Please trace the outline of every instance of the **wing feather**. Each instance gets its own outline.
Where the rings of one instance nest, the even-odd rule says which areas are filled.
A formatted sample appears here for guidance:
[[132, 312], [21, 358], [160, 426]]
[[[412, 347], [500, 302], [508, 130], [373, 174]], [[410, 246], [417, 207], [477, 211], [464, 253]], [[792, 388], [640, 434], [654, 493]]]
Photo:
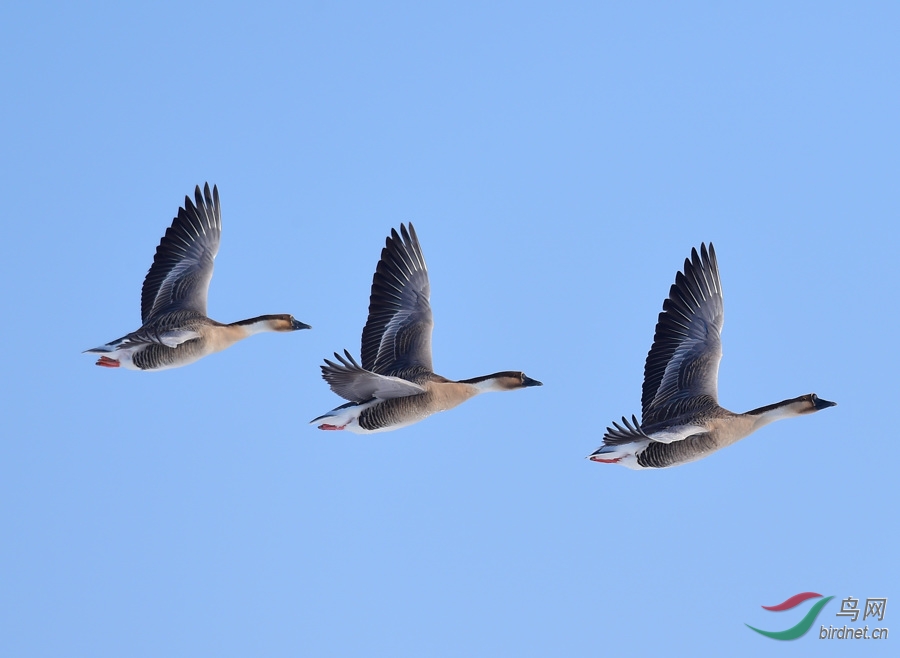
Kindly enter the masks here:
[[683, 271], [678, 272], [658, 318], [653, 343], [645, 363], [642, 403], [642, 422], [644, 426], [673, 418], [684, 411], [684, 403], [693, 398], [704, 404], [717, 404], [717, 375], [722, 353], [720, 336], [724, 320], [724, 310], [721, 284], [715, 251], [712, 245], [701, 244], [700, 252], [692, 248], [691, 258], [685, 260]]
[[377, 374], [364, 369], [354, 359], [346, 349], [344, 356], [334, 352], [336, 363], [325, 358], [325, 365], [321, 366], [323, 378], [327, 381], [333, 392], [352, 402], [361, 403], [375, 398], [384, 399], [409, 396], [424, 393], [426, 389], [414, 383], [401, 378]]
[[211, 193], [207, 182], [202, 195], [199, 185], [195, 189], [195, 204], [188, 197], [157, 247], [153, 263], [144, 280], [141, 301], [142, 322], [146, 323], [161, 314], [177, 310], [188, 310], [207, 316], [207, 295], [221, 236], [221, 217], [218, 191], [215, 185]]
[[430, 287], [426, 265], [414, 227], [401, 224], [399, 233], [392, 229], [377, 265], [372, 284], [368, 318], [362, 334], [361, 349], [362, 369], [383, 375], [394, 375], [422, 371], [432, 372], [431, 340], [433, 320], [430, 304]]

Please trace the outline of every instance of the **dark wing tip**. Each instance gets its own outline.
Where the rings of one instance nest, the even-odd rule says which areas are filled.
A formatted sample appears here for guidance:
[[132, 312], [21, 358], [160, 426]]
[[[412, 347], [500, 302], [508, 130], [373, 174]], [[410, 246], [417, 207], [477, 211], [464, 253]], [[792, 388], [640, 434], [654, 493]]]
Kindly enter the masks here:
[[217, 186], [214, 185], [212, 194], [210, 191], [209, 183], [205, 182], [201, 192], [201, 187], [198, 185], [195, 186], [195, 197], [197, 206], [203, 205], [205, 200], [206, 205], [218, 205], [218, 193]]
[[686, 271], [690, 269], [692, 265], [699, 266], [699, 256], [696, 247], [692, 247], [690, 257], [685, 259], [684, 267], [682, 271]]
[[692, 247], [690, 259], [686, 259], [683, 271], [685, 275], [689, 275], [692, 270], [701, 271], [708, 268], [710, 260], [705, 242], [701, 242], [699, 253], [697, 247]]
[[[219, 201], [218, 190], [215, 184], [211, 194], [209, 183], [205, 182], [201, 194], [201, 189], [199, 185], [195, 185], [195, 205], [197, 209], [205, 206], [214, 210], [218, 215]], [[186, 203], [190, 203], [189, 197], [186, 197]]]
[[345, 368], [350, 370], [355, 369], [360, 369], [360, 367], [348, 350], [344, 349], [344, 355], [341, 355], [336, 352], [335, 351], [334, 355], [338, 360]]
[[411, 245], [413, 242], [418, 243], [413, 225], [409, 222], [409, 231], [405, 223], [401, 223], [400, 228], [400, 233], [404, 242]]
[[387, 247], [398, 244], [407, 248], [412, 247], [419, 248], [419, 242], [414, 226], [411, 222], [407, 223], [403, 222], [399, 226], [399, 230], [396, 228], [391, 228], [390, 235], [386, 238], [385, 245]]
[[633, 415], [631, 421], [623, 416], [621, 425], [617, 422], [613, 421], [613, 427], [608, 427], [604, 436], [604, 445], [620, 445], [638, 440], [651, 438], [644, 433], [635, 415]]
[[421, 251], [418, 238], [412, 222], [408, 224], [408, 229], [406, 223], [401, 223], [399, 229], [391, 228], [390, 236], [386, 237], [385, 248], [391, 251]]
[[680, 272], [676, 273], [675, 287], [695, 293], [699, 292], [702, 296], [713, 295], [721, 296], [721, 284], [715, 251], [711, 241], [708, 248], [705, 242], [700, 245], [699, 252], [696, 247], [692, 248], [690, 258], [685, 259], [684, 266]]
[[717, 281], [720, 281], [719, 271], [716, 254], [713, 244], [710, 241], [709, 246], [707, 260], [709, 267]]
[[210, 228], [220, 228], [220, 204], [217, 186], [213, 186], [211, 193], [209, 183], [205, 182], [202, 191], [200, 185], [195, 185], [194, 198], [193, 202], [186, 194], [183, 207], [179, 209], [176, 220], [180, 218], [182, 222], [187, 222], [196, 228], [193, 219], [199, 221], [201, 226], [205, 223]]
[[356, 361], [346, 348], [343, 355], [342, 355], [335, 351], [333, 354], [338, 363], [336, 363], [328, 359], [323, 359], [326, 365], [320, 366], [324, 372], [335, 370], [362, 370], [361, 366]]
[[692, 259], [694, 267], [702, 270], [706, 270], [714, 273], [718, 279], [718, 271], [717, 260], [715, 250], [712, 242], [706, 243], [702, 241], [698, 257], [696, 249], [692, 249]]

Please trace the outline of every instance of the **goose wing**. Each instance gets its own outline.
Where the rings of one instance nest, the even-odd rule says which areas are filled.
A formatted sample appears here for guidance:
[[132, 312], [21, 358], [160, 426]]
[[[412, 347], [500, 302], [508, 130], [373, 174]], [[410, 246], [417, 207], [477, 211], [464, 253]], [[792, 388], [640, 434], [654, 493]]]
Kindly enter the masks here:
[[419, 385], [401, 378], [377, 374], [364, 369], [354, 360], [350, 353], [345, 350], [345, 355], [334, 354], [338, 363], [325, 359], [325, 365], [321, 366], [323, 378], [327, 381], [333, 392], [352, 402], [361, 403], [375, 398], [384, 399], [409, 396], [424, 393], [425, 389]]
[[701, 244], [700, 252], [692, 248], [691, 258], [685, 260], [683, 272], [678, 272], [658, 319], [653, 343], [645, 363], [642, 403], [642, 425], [673, 419], [695, 407], [717, 405], [717, 373], [722, 354], [720, 334], [723, 326], [724, 316], [723, 298], [718, 266], [713, 245]]
[[195, 190], [196, 205], [186, 195], [184, 204], [161, 240], [155, 254], [154, 261], [144, 280], [142, 291], [141, 306], [142, 320], [144, 324], [163, 313], [179, 310], [194, 311], [206, 317], [208, 288], [213, 273], [214, 259], [218, 251], [221, 233], [221, 218], [218, 191], [215, 185], [211, 193], [207, 182], [202, 193], [198, 185]]
[[392, 229], [377, 265], [372, 284], [368, 318], [362, 334], [361, 349], [362, 368], [378, 374], [389, 375], [422, 371], [432, 372], [432, 357], [431, 342], [433, 319], [429, 301], [430, 287], [426, 265], [414, 227], [401, 224], [399, 233]]

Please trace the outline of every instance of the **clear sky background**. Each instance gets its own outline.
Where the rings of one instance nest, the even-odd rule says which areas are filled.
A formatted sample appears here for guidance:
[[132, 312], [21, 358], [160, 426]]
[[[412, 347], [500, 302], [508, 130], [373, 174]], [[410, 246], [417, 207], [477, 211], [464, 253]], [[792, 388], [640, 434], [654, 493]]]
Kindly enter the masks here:
[[[0, 654], [7, 656], [317, 656], [896, 655], [900, 635], [897, 466], [900, 117], [900, 10], [895, 3], [454, 3], [154, 3], [7, 3], [0, 7], [3, 383], [0, 411]], [[777, 423], [703, 461], [669, 470], [642, 472], [587, 461], [610, 421], [639, 412], [643, 365], [663, 299], [690, 249], [711, 239], [719, 256], [726, 310], [719, 402], [738, 412], [814, 391], [840, 405], [812, 416]], [[357, 355], [374, 267], [390, 229], [410, 220], [417, 228], [431, 274], [435, 371], [455, 379], [520, 368], [544, 387], [482, 397], [401, 431], [371, 436], [321, 432], [306, 423], [341, 402], [319, 377], [320, 359], [346, 347]], [[255, 337], [189, 367], [160, 373], [108, 371], [80, 352], [138, 328], [140, 287], [157, 244], [185, 196], [205, 180], [220, 186], [224, 232], [210, 292], [209, 315], [225, 323], [264, 313], [292, 313], [314, 330]], [[886, 597], [887, 642], [818, 640], [819, 624], [843, 626], [838, 599]], [[785, 644], [756, 635], [743, 624], [784, 631], [810, 607], [775, 614], [760, 609], [807, 590], [834, 596], [807, 637]]]

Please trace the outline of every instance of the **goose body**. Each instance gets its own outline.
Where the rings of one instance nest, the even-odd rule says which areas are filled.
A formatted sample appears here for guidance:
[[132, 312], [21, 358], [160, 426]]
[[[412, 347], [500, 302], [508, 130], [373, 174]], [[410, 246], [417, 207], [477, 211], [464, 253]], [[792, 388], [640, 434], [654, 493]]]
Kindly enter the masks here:
[[433, 324], [428, 273], [414, 226], [401, 224], [400, 233], [392, 229], [373, 278], [368, 318], [362, 334], [361, 365], [345, 350], [344, 355], [335, 353], [335, 362], [327, 359], [321, 368], [323, 377], [334, 392], [349, 401], [312, 421], [322, 430], [346, 430], [356, 433], [371, 433], [393, 430], [413, 424], [435, 413], [453, 408], [480, 393], [513, 390], [542, 384], [517, 371], [505, 371], [471, 379], [455, 381], [435, 374], [432, 369], [431, 337]]
[[188, 196], [157, 248], [153, 263], [144, 280], [141, 301], [142, 326], [136, 331], [86, 352], [101, 355], [95, 365], [112, 368], [121, 367], [136, 370], [161, 370], [187, 365], [215, 352], [220, 351], [253, 334], [271, 331], [292, 331], [311, 328], [287, 314], [265, 315], [224, 325], [207, 317], [207, 295], [221, 234], [221, 215], [217, 186], [211, 191], [206, 183], [202, 196], [198, 185], [195, 190], [195, 204]]
[[589, 456], [591, 460], [603, 463], [616, 463], [636, 470], [674, 466], [698, 460], [749, 435], [770, 422], [815, 412], [836, 404], [811, 394], [797, 397], [739, 414], [720, 407], [717, 398], [717, 375], [722, 353], [720, 336], [724, 319], [722, 290], [715, 249], [702, 243], [699, 254], [695, 248], [677, 276], [659, 316], [653, 343], [645, 363], [642, 403], [642, 421], [624, 419], [607, 429], [602, 446]]

